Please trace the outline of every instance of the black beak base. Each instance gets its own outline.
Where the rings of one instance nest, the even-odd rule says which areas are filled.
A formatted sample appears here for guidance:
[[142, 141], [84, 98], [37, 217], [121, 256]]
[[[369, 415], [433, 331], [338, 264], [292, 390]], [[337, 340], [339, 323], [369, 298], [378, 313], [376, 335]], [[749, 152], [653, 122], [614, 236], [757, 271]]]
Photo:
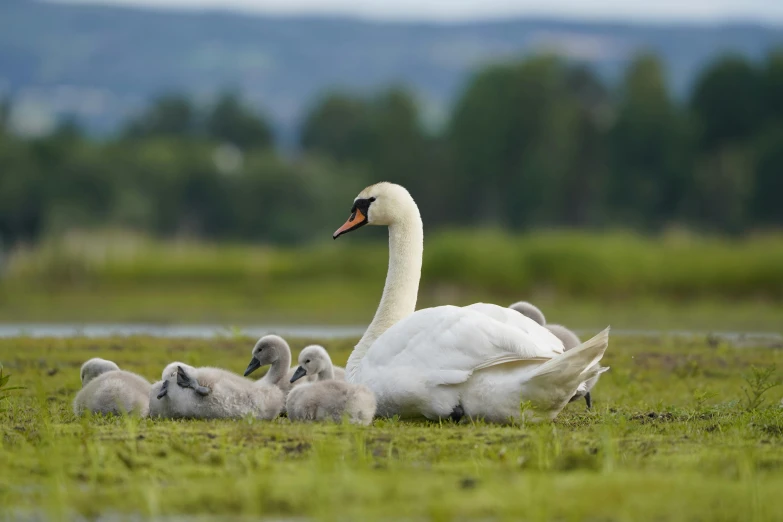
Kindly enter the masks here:
[[307, 372], [305, 368], [301, 366], [299, 366], [294, 373], [291, 379], [290, 378], [290, 383], [293, 383], [303, 377], [306, 376]]
[[163, 381], [163, 383], [161, 387], [161, 389], [157, 396], [157, 399], [161, 399], [168, 394], [168, 381]]
[[245, 378], [246, 377], [252, 373], [261, 366], [260, 361], [254, 357], [251, 360], [244, 373]]

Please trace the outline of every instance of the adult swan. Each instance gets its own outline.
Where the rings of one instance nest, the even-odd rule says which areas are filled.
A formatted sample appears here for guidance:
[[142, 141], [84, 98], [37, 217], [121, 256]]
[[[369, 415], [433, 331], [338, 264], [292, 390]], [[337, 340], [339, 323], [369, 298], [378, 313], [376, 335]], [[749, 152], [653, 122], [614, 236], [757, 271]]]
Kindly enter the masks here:
[[415, 311], [423, 254], [423, 227], [418, 208], [407, 190], [398, 185], [383, 182], [367, 187], [355, 198], [349, 220], [333, 234], [334, 238], [368, 224], [389, 226], [389, 267], [381, 301], [372, 322], [350, 356], [346, 368], [346, 381], [367, 386], [377, 395], [377, 415], [390, 416], [460, 419], [464, 415], [498, 423], [516, 422], [523, 417], [533, 420], [552, 420], [574, 395], [580, 385], [605, 370], [598, 364], [608, 345], [608, 328], [572, 351], [564, 352], [562, 343], [545, 328], [514, 310], [490, 304], [478, 303], [466, 307], [442, 306]]

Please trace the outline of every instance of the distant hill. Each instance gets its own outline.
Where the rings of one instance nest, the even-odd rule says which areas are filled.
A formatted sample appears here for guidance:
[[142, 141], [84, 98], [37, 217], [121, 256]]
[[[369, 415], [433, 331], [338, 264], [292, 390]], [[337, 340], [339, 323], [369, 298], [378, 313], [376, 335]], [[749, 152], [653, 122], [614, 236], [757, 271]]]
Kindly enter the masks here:
[[438, 121], [460, 90], [469, 72], [486, 63], [550, 49], [592, 64], [610, 81], [616, 80], [627, 60], [643, 48], [657, 52], [667, 64], [673, 89], [683, 94], [700, 68], [718, 53], [737, 52], [756, 58], [783, 42], [783, 29], [746, 24], [716, 26], [611, 24], [531, 19], [442, 25], [429, 23], [380, 23], [336, 18], [278, 18], [219, 12], [201, 13], [39, 3], [21, 0], [0, 1], [0, 87], [45, 121], [47, 111], [78, 116], [99, 132], [113, 129], [122, 116], [143, 105], [151, 95], [169, 90], [185, 90], [198, 99], [206, 99], [222, 88], [235, 87], [270, 115], [283, 135], [289, 135], [317, 94], [331, 87], [365, 91], [393, 83], [410, 85], [419, 95], [431, 120]]

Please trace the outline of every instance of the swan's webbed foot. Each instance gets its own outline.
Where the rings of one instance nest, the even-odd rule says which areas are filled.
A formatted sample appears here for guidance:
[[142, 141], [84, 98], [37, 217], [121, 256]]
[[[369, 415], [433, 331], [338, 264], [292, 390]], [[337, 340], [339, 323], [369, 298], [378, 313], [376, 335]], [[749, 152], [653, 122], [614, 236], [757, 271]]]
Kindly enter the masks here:
[[189, 376], [182, 368], [183, 367], [177, 366], [177, 383], [180, 387], [185, 388], [189, 388], [193, 389], [196, 393], [202, 396], [210, 395], [211, 391], [210, 388], [201, 385], [194, 379]]
[[592, 401], [590, 392], [587, 392], [585, 396], [586, 406], [587, 404], [587, 409], [591, 409], [592, 407]]
[[456, 423], [460, 422], [461, 419], [465, 414], [463, 407], [459, 404], [454, 407], [454, 408], [449, 417], [452, 420]]

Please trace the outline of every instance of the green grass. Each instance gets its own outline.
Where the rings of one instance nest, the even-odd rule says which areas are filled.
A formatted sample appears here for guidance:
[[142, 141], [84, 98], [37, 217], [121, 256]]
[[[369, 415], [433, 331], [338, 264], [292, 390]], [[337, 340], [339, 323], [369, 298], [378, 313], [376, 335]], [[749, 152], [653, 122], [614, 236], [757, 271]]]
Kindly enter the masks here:
[[[54, 521], [79, 513], [91, 518], [106, 515], [153, 517], [176, 514], [229, 516], [304, 517], [319, 520], [430, 520], [757, 521], [778, 519], [783, 507], [783, 412], [778, 406], [783, 390], [776, 386], [761, 396], [761, 403], [752, 409], [754, 393], [745, 391], [777, 380], [777, 373], [766, 377], [754, 369], [783, 368], [783, 350], [740, 348], [696, 338], [613, 339], [604, 361], [612, 367], [595, 389], [595, 410], [587, 413], [582, 402], [570, 404], [553, 424], [501, 427], [476, 424], [431, 423], [378, 420], [370, 427], [291, 424], [286, 418], [273, 421], [157, 421], [128, 418], [74, 418], [69, 405], [79, 387], [79, 365], [95, 355], [113, 360], [123, 367], [154, 379], [167, 361], [182, 360], [197, 365], [219, 365], [238, 372], [246, 367], [252, 339], [160, 340], [139, 337], [124, 339], [0, 339], [0, 357], [9, 386], [24, 386], [0, 402], [0, 519], [33, 513]], [[326, 344], [337, 364], [345, 361], [353, 343], [345, 341]], [[310, 341], [292, 341], [295, 352]]]
[[[158, 241], [126, 234], [69, 236], [28, 249], [18, 249], [9, 255], [0, 282], [0, 322], [44, 321], [143, 322], [296, 323], [367, 324], [381, 295], [388, 260], [387, 244], [378, 240], [384, 230], [360, 231], [334, 242], [293, 248]], [[505, 304], [524, 298], [541, 304], [552, 320], [578, 328], [604, 327], [608, 316], [614, 328], [660, 328], [742, 330], [780, 330], [783, 311], [783, 236], [772, 235], [733, 240], [673, 234], [655, 239], [620, 233], [606, 234], [554, 232], [515, 236], [493, 231], [465, 231], [427, 235], [419, 307], [482, 301]]]

